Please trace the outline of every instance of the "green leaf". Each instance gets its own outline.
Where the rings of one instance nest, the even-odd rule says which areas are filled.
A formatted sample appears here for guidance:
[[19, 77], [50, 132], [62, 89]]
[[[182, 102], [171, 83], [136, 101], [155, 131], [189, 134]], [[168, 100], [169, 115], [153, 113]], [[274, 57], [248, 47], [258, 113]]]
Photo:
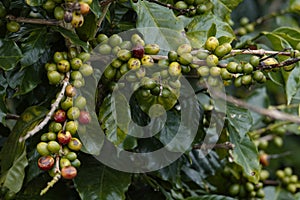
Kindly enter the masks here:
[[168, 51], [169, 50], [176, 49], [181, 44], [187, 40], [183, 37], [182, 33], [184, 30], [184, 26], [183, 22], [174, 15], [173, 11], [165, 7], [146, 1], [139, 1], [133, 4], [134, 9], [137, 13], [138, 18], [136, 24], [137, 28], [143, 35], [146, 43], [156, 43], [160, 45], [161, 49]]
[[23, 56], [21, 51], [20, 49], [14, 41], [10, 40], [8, 40], [0, 39], [0, 68], [4, 70], [10, 70], [14, 68], [22, 57]]
[[100, 17], [102, 13], [101, 8], [99, 2], [100, 1], [92, 1], [91, 5], [90, 6], [91, 11], [97, 16], [98, 19]]
[[300, 41], [300, 33], [299, 28], [285, 27], [280, 27], [276, 29], [272, 32], [274, 33], [285, 39], [287, 41], [288, 41], [291, 46], [295, 49], [297, 45]]
[[296, 66], [290, 73], [287, 81], [286, 84], [285, 90], [287, 98], [287, 104], [295, 103], [299, 103], [300, 101], [300, 66], [299, 62]]
[[30, 6], [40, 6], [46, 1], [44, 0], [26, 0], [26, 4]]
[[[99, 112], [99, 120], [101, 124], [102, 129], [105, 131], [107, 139], [116, 145], [118, 145], [122, 143], [126, 136], [127, 132], [126, 132], [118, 127], [118, 113], [116, 109], [116, 100], [114, 96], [110, 95], [108, 95], [104, 100], [100, 107]], [[129, 114], [129, 111], [123, 110], [125, 111], [121, 114]], [[130, 116], [122, 116], [120, 117], [125, 117], [130, 119]], [[124, 125], [125, 129], [126, 122]], [[128, 131], [128, 126], [127, 129]]]
[[217, 195], [211, 194], [213, 195], [203, 195], [196, 197], [189, 197], [184, 200], [234, 200], [234, 198], [226, 196], [221, 195]]
[[229, 122], [239, 135], [239, 137], [243, 138], [249, 130], [251, 127], [253, 123], [253, 120], [249, 110], [248, 110], [244, 108], [235, 106], [231, 104], [227, 104], [227, 118]]
[[93, 39], [96, 36], [94, 35], [97, 31], [97, 19], [95, 15], [91, 13], [87, 14], [84, 19], [85, 20], [83, 25], [75, 30], [81, 40], [86, 41]]
[[85, 155], [81, 159], [84, 164], [80, 168], [76, 177], [74, 180], [77, 190], [82, 200], [90, 200], [94, 199], [103, 200], [116, 200], [116, 199], [120, 200], [125, 199], [125, 193], [128, 189], [131, 182], [131, 174], [118, 171], [110, 168], [102, 164], [93, 157]]
[[[26, 109], [21, 115], [4, 145], [0, 153], [1, 168], [1, 172], [2, 176], [0, 177], [0, 181], [8, 186], [10, 190], [18, 192], [21, 188], [25, 174], [24, 173], [24, 169], [27, 164], [26, 152], [25, 147], [25, 141], [19, 143], [19, 137], [25, 135], [29, 130], [33, 129], [35, 125], [39, 123], [40, 119], [41, 121], [47, 113], [48, 110], [43, 107], [38, 106], [34, 106]], [[17, 179], [20, 185], [15, 183]], [[9, 181], [13, 181], [12, 183]]]
[[290, 46], [289, 42], [279, 35], [275, 33], [264, 33], [265, 35], [271, 43], [272, 45], [272, 49], [280, 51], [284, 50], [286, 48], [291, 48], [291, 44]]
[[4, 77], [3, 73], [0, 73], [0, 123], [4, 124], [5, 126], [5, 118], [7, 109], [5, 104], [6, 90], [8, 86], [8, 84], [5, 77]]
[[25, 168], [28, 164], [28, 161], [26, 157], [26, 150], [24, 150], [22, 154], [15, 160], [11, 168], [5, 173], [6, 178], [3, 184], [3, 186], [7, 187], [10, 190], [16, 193], [19, 192], [22, 187], [24, 178], [25, 176]]
[[[247, 103], [254, 105], [255, 105], [258, 107], [264, 108], [268, 108], [269, 104], [270, 104], [268, 95], [265, 87], [260, 87], [262, 88], [258, 88], [248, 97], [247, 98]], [[251, 111], [250, 110], [251, 117], [252, 116], [253, 121], [252, 123], [254, 127], [256, 125], [260, 123], [264, 117], [264, 116], [261, 115], [255, 112]]]
[[63, 28], [61, 27], [52, 27], [53, 30], [58, 32], [62, 34], [64, 37], [68, 39], [76, 45], [81, 46], [87, 53], [89, 49], [89, 47], [88, 43], [81, 40], [80, 39], [78, 36], [78, 35], [71, 31]]
[[248, 135], [244, 135], [244, 137], [241, 137], [240, 134], [234, 126], [230, 124], [228, 124], [229, 137], [231, 144], [232, 142], [235, 146], [232, 152], [234, 162], [242, 167], [245, 175], [249, 180], [255, 183], [259, 182], [260, 165], [259, 161], [259, 157], [257, 149], [255, 145], [250, 139]]
[[269, 186], [268, 186], [264, 188], [265, 196], [264, 200], [283, 200], [281, 199], [288, 200], [295, 200], [295, 199], [291, 193], [286, 190], [279, 187]]
[[216, 37], [218, 38], [222, 38], [222, 42], [231, 42], [235, 37], [234, 33], [230, 25], [218, 17], [211, 13], [207, 13], [207, 14], [200, 15], [193, 18], [192, 22], [186, 27], [188, 31], [187, 32], [186, 34], [188, 38], [193, 46], [193, 47], [197, 47], [199, 48], [203, 46], [207, 38], [208, 32], [209, 28], [210, 30], [211, 24], [215, 23], [217, 28], [216, 33]]
[[38, 28], [38, 29], [31, 32], [29, 36], [25, 39], [21, 46], [22, 52], [23, 52], [23, 56], [21, 60], [20, 60], [22, 67], [23, 68], [31, 65], [37, 62], [45, 51], [47, 47], [47, 37], [47, 27], [42, 27], [44, 28]]

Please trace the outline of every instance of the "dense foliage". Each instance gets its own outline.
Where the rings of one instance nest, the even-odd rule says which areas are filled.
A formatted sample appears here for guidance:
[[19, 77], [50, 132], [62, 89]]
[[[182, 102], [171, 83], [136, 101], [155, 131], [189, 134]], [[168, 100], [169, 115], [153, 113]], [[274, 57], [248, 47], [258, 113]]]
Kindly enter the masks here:
[[300, 199], [300, 183], [298, 179], [300, 162], [297, 153], [299, 149], [300, 49], [300, 0], [294, 0], [187, 0], [183, 1], [169, 0], [102, 0], [1, 0], [0, 6], [0, 199], [80, 199], [84, 200], [149, 199], [215, 200], [246, 199]]

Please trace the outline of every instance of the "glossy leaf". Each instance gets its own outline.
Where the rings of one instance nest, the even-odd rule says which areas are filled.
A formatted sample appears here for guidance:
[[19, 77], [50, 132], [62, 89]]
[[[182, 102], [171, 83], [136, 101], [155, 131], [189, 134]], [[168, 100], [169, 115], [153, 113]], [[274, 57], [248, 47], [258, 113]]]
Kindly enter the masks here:
[[21, 60], [20, 61], [23, 68], [31, 65], [37, 62], [45, 51], [46, 51], [47, 45], [47, 39], [44, 38], [47, 38], [47, 29], [45, 26], [44, 28], [40, 28], [31, 32], [30, 34], [22, 44], [21, 48], [23, 53], [23, 56]]
[[295, 68], [291, 71], [287, 81], [285, 91], [286, 91], [287, 101], [288, 104], [295, 103], [299, 103], [300, 101], [300, 78], [299, 80], [300, 74], [300, 64], [298, 63]]
[[280, 36], [285, 39], [285, 40], [289, 42], [290, 45], [294, 48], [296, 48], [297, 45], [300, 41], [300, 33], [299, 29], [290, 27], [280, 27], [276, 29], [272, 32]]
[[188, 31], [187, 32], [186, 34], [191, 43], [194, 47], [198, 47], [199, 48], [203, 46], [207, 38], [208, 32], [209, 28], [210, 30], [211, 24], [215, 23], [217, 28], [216, 32], [216, 36], [217, 38], [221, 38], [223, 42], [231, 42], [234, 38], [235, 37], [232, 29], [229, 24], [225, 22], [221, 19], [214, 15], [210, 13], [206, 14], [194, 17], [191, 23], [186, 27]]
[[[268, 95], [265, 87], [260, 87], [262, 88], [257, 88], [247, 99], [247, 103], [254, 105], [255, 105], [258, 107], [264, 108], [268, 108], [269, 104], [270, 104]], [[253, 126], [258, 125], [264, 117], [264, 116], [261, 115], [255, 112], [251, 111], [250, 112], [251, 116], [253, 120]]]
[[8, 188], [12, 191], [16, 193], [19, 192], [22, 187], [24, 178], [25, 176], [25, 168], [28, 164], [28, 161], [26, 155], [26, 150], [24, 150], [22, 154], [14, 161], [12, 166], [11, 167], [6, 173], [5, 175], [6, 177], [4, 182], [3, 185], [4, 186]]
[[85, 155], [81, 160], [85, 164], [81, 166], [77, 176], [74, 180], [77, 190], [82, 200], [97, 200], [95, 199], [104, 200], [114, 200], [118, 199], [120, 200], [125, 199], [125, 194], [130, 184], [131, 180], [131, 176], [130, 174], [114, 170], [102, 164], [93, 157]]
[[98, 19], [100, 17], [102, 13], [101, 8], [99, 2], [100, 1], [92, 1], [92, 4], [90, 6], [91, 11], [97, 16]]
[[260, 167], [260, 165], [258, 157], [258, 153], [257, 149], [255, 145], [250, 139], [248, 135], [245, 135], [242, 137], [235, 127], [230, 124], [228, 124], [228, 129], [230, 142], [234, 144], [235, 146], [232, 152], [234, 162], [242, 167], [245, 175], [249, 180], [255, 183], [257, 183], [259, 179]]
[[243, 138], [249, 130], [251, 127], [253, 123], [253, 120], [249, 110], [248, 110], [244, 108], [235, 106], [231, 104], [227, 104], [227, 118], [232, 127], [234, 127], [234, 128], [239, 135], [240, 138]]
[[90, 50], [88, 49], [89, 47], [87, 43], [81, 40], [80, 39], [77, 34], [76, 34], [69, 30], [65, 29], [61, 27], [52, 27], [52, 29], [60, 33], [66, 38], [70, 40], [70, 41], [76, 45], [78, 45], [82, 47], [82, 48], [86, 51]]
[[6, 94], [6, 90], [8, 86], [8, 84], [5, 78], [1, 72], [0, 77], [0, 123], [1, 123], [5, 125], [5, 119], [7, 108], [6, 110], [5, 100]]
[[81, 40], [87, 41], [92, 39], [96, 36], [94, 35], [97, 31], [97, 19], [95, 15], [91, 13], [86, 16], [85, 15], [85, 20], [83, 25], [75, 30]]
[[[123, 132], [125, 131], [123, 130], [118, 127], [118, 123], [117, 118], [118, 120], [117, 114], [118, 116], [118, 110], [116, 110], [115, 99], [110, 95], [104, 99], [104, 100], [100, 108], [99, 113], [99, 119], [102, 128], [105, 132], [107, 139], [116, 145], [119, 145], [125, 138], [127, 133]], [[124, 118], [130, 119], [130, 116], [121, 116]], [[123, 114], [127, 113], [128, 114], [130, 113], [125, 111]]]
[[269, 186], [268, 186], [264, 188], [265, 196], [264, 200], [283, 200], [281, 199], [288, 200], [295, 200], [295, 199], [291, 193], [279, 187]]
[[161, 49], [167, 50], [176, 49], [182, 43], [186, 41], [182, 34], [184, 27], [182, 21], [175, 17], [173, 11], [165, 7], [146, 1], [139, 1], [133, 4], [133, 8], [137, 13], [138, 17], [136, 25], [138, 29], [143, 35], [146, 43], [156, 43], [160, 45]]
[[[25, 147], [25, 142], [19, 142], [19, 137], [23, 136], [37, 124], [38, 124], [41, 119], [46, 115], [47, 111], [44, 107], [34, 106], [26, 109], [22, 114], [11, 132], [14, 134], [10, 134], [0, 153], [1, 167], [1, 173], [2, 175], [0, 179], [4, 183], [13, 191], [18, 192], [21, 188], [25, 174], [24, 173], [24, 169], [27, 164], [26, 152]], [[16, 179], [21, 184], [16, 186]]]
[[10, 40], [6, 40], [0, 39], [0, 68], [4, 70], [10, 70], [14, 68], [22, 57], [23, 56], [21, 51], [20, 49], [14, 41]]

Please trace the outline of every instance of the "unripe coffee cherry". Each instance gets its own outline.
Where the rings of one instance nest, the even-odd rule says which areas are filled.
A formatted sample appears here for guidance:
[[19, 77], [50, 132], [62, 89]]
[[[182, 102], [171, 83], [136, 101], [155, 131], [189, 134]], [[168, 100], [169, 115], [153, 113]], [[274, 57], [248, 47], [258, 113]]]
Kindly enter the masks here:
[[61, 158], [59, 162], [60, 164], [60, 168], [67, 167], [67, 166], [71, 166], [71, 164], [70, 160], [66, 159], [68, 158], [62, 157], [64, 158]]
[[238, 184], [232, 184], [229, 189], [229, 194], [232, 196], [237, 196], [239, 194], [240, 190], [240, 185]]
[[226, 67], [226, 70], [227, 68], [228, 72], [233, 73], [237, 73], [237, 69], [238, 63], [234, 62], [229, 62]]
[[73, 138], [75, 137], [71, 138], [70, 142], [68, 144], [68, 148], [74, 151], [79, 151], [81, 149], [82, 145], [82, 144], [78, 138]]
[[218, 65], [219, 61], [218, 57], [213, 54], [207, 56], [206, 61], [207, 65], [211, 67], [212, 66], [214, 66]]
[[49, 141], [47, 146], [48, 150], [52, 153], [58, 153], [60, 149], [60, 146], [58, 142], [54, 141]]
[[72, 15], [72, 19], [71, 23], [74, 28], [77, 28], [82, 26], [84, 22], [84, 19], [82, 14], [78, 14], [77, 12], [73, 12]]
[[68, 160], [73, 161], [77, 159], [77, 154], [74, 152], [68, 152], [70, 153], [66, 154], [66, 156], [65, 156]]
[[144, 55], [141, 60], [141, 64], [145, 67], [150, 67], [154, 65], [154, 61], [152, 57], [149, 55]]
[[140, 60], [137, 58], [130, 58], [128, 61], [128, 68], [132, 70], [136, 70], [140, 68], [141, 64]]
[[55, 71], [48, 71], [47, 75], [49, 82], [50, 85], [55, 85], [59, 84], [62, 79], [61, 78], [61, 74], [59, 72]]
[[43, 156], [38, 159], [38, 167], [43, 170], [46, 171], [51, 169], [54, 165], [55, 161], [53, 157], [48, 155], [49, 156]]
[[60, 109], [56, 111], [53, 116], [54, 121], [59, 123], [63, 123], [66, 119], [67, 118], [66, 113], [64, 110]]
[[44, 142], [39, 142], [41, 143], [38, 143], [36, 148], [38, 153], [43, 156], [50, 155], [50, 151], [48, 149], [48, 143]]
[[70, 65], [69, 61], [65, 60], [60, 60], [57, 64], [57, 68], [59, 72], [65, 73], [69, 71], [70, 71]]
[[169, 74], [172, 76], [179, 76], [181, 73], [181, 67], [179, 63], [177, 62], [174, 62], [170, 63], [168, 70]]
[[258, 66], [260, 62], [260, 58], [257, 56], [251, 56], [250, 60], [250, 64], [254, 66], [255, 67], [257, 67]]
[[63, 53], [61, 52], [55, 52], [53, 56], [53, 59], [55, 63], [57, 63], [64, 59]]
[[179, 63], [183, 65], [188, 65], [193, 61], [193, 57], [191, 53], [184, 53], [180, 55], [178, 59]]
[[80, 109], [77, 107], [74, 106], [72, 107], [67, 111], [67, 115], [68, 119], [73, 120], [77, 119], [79, 117], [80, 113]]
[[205, 77], [209, 75], [210, 74], [210, 70], [208, 66], [200, 66], [197, 70], [198, 73], [201, 77]]
[[94, 71], [93, 72], [93, 67], [91, 65], [87, 64], [84, 64], [80, 67], [79, 72], [84, 76], [88, 76], [92, 75]]
[[178, 55], [176, 51], [169, 51], [168, 54], [168, 60], [171, 62], [177, 61]]
[[144, 49], [146, 54], [155, 55], [159, 53], [160, 49], [159, 45], [157, 44], [148, 44], [146, 45], [145, 45]]
[[184, 44], [180, 45], [177, 49], [177, 51], [176, 51], [178, 55], [181, 55], [185, 53], [191, 53], [192, 49], [192, 46], [189, 44]]
[[209, 37], [206, 41], [204, 46], [205, 48], [206, 49], [210, 51], [214, 51], [219, 45], [219, 42], [217, 38], [213, 36]]
[[108, 40], [109, 45], [112, 47], [119, 46], [123, 41], [121, 37], [117, 34], [113, 34], [113, 36], [112, 34]]
[[61, 170], [61, 174], [64, 179], [72, 179], [76, 177], [77, 173], [77, 171], [75, 167], [71, 166], [65, 166], [67, 167], [63, 167]]

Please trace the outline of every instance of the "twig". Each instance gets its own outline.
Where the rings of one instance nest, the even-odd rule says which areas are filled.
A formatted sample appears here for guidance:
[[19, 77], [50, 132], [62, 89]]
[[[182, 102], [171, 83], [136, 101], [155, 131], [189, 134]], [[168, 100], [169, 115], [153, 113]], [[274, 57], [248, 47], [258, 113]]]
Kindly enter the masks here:
[[28, 18], [20, 17], [16, 17], [12, 15], [7, 15], [6, 18], [7, 19], [11, 21], [14, 21], [22, 23], [39, 24], [45, 25], [56, 26], [61, 26], [62, 24], [62, 22], [57, 20], [49, 19], [42, 19]]
[[286, 66], [291, 65], [300, 61], [300, 58], [292, 58], [288, 59], [282, 62], [276, 64], [268, 65], [264, 65], [262, 62], [257, 68], [262, 70], [265, 69], [271, 69], [278, 68]]
[[300, 124], [300, 117], [293, 115], [288, 114], [277, 110], [271, 109], [267, 109], [259, 107], [258, 107], [255, 105], [251, 105], [241, 100], [235, 98], [231, 96], [229, 96], [224, 93], [217, 92], [211, 91], [215, 96], [224, 100], [231, 103], [236, 105], [253, 111], [262, 115], [268, 116], [271, 118], [279, 120], [291, 122], [295, 123]]
[[224, 142], [226, 143], [214, 144], [198, 144], [193, 146], [193, 149], [200, 149], [205, 151], [211, 149], [225, 149], [230, 150], [234, 149], [235, 145], [229, 142]]
[[172, 4], [168, 4], [155, 0], [148, 0], [149, 2], [157, 4], [170, 9], [175, 10], [179, 12], [181, 13], [179, 14], [183, 14], [188, 13], [196, 9], [196, 8], [181, 9], [179, 8], [174, 7]]
[[8, 113], [7, 115], [6, 113], [5, 119], [8, 119], [17, 120], [21, 117], [19, 115]]
[[41, 196], [45, 194], [49, 189], [55, 185], [55, 183], [57, 183], [61, 177], [61, 174], [60, 173], [56, 173], [52, 180], [49, 182], [48, 183], [46, 187], [42, 190], [41, 189], [40, 196]]
[[30, 131], [28, 131], [26, 135], [22, 137], [19, 138], [19, 142], [20, 142], [24, 141], [38, 132], [42, 129], [43, 129], [46, 124], [47, 126], [47, 124], [51, 118], [55, 111], [58, 107], [60, 102], [64, 96], [65, 92], [65, 89], [69, 82], [69, 78], [70, 74], [69, 71], [66, 75], [65, 79], [63, 81], [63, 85], [61, 90], [57, 98], [53, 104], [51, 105], [51, 109], [46, 116], [43, 121], [36, 126], [35, 127], [35, 128]]
[[110, 6], [113, 1], [114, 0], [110, 0], [108, 1], [104, 1], [108, 4], [103, 4], [103, 5], [100, 3], [101, 6], [103, 6], [102, 14], [101, 15], [97, 22], [97, 28], [95, 32], [94, 31], [94, 35], [95, 37], [100, 28], [102, 23], [105, 18], [107, 13]]
[[269, 125], [266, 127], [264, 127], [260, 129], [255, 130], [249, 133], [250, 136], [252, 137], [263, 134], [264, 133], [270, 130], [273, 130], [284, 125], [287, 125], [291, 123], [292, 122], [285, 121], [284, 122], [280, 122], [273, 124]]

